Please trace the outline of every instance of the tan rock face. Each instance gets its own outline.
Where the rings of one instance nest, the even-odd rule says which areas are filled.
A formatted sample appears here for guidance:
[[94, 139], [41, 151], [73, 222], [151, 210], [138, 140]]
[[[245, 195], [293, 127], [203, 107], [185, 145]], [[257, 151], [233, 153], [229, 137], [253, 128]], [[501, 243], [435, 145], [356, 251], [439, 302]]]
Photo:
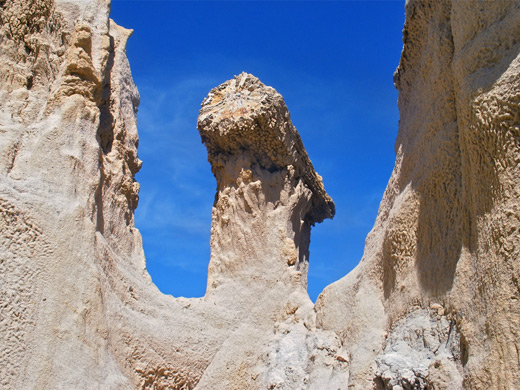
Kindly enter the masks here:
[[349, 275], [325, 289], [314, 306], [307, 296], [306, 283], [311, 226], [334, 215], [334, 206], [305, 151], [281, 95], [249, 74], [242, 74], [212, 90], [202, 105], [198, 125], [217, 184], [212, 224], [211, 255], [206, 296], [197, 300], [162, 296], [148, 276], [139, 232], [134, 228], [133, 211], [137, 207], [139, 186], [133, 178], [139, 167], [135, 113], [139, 100], [124, 49], [131, 32], [108, 20], [109, 0], [0, 0], [0, 362], [0, 389], [371, 389], [515, 389], [520, 384], [518, 349], [520, 330], [519, 243], [520, 187], [519, 98], [520, 6], [517, 2], [407, 1], [402, 60], [395, 75], [401, 117], [396, 149], [396, 163], [360, 265]]
[[[404, 46], [401, 62], [394, 77], [399, 93], [400, 125], [396, 148], [396, 165], [380, 207], [376, 223], [368, 238], [363, 260], [354, 272], [325, 290], [317, 302], [318, 322], [322, 327], [349, 334], [350, 343], [363, 337], [365, 302], [357, 297], [368, 289], [381, 304], [379, 314], [386, 322], [382, 327], [389, 335], [373, 353], [364, 350], [371, 358], [377, 355], [379, 373], [375, 380], [383, 389], [398, 385], [406, 389], [410, 381], [429, 388], [510, 389], [518, 387], [518, 341], [520, 304], [517, 279], [520, 256], [518, 250], [519, 167], [520, 147], [516, 125], [519, 68], [518, 60], [520, 33], [517, 22], [520, 12], [518, 2], [470, 2], [408, 1], [406, 7]], [[454, 364], [450, 369], [442, 359], [431, 355], [434, 364], [424, 373], [410, 362], [394, 360], [394, 368], [382, 363], [391, 351], [404, 357], [402, 328], [414, 323], [417, 330], [424, 329], [417, 321], [418, 309], [433, 311], [450, 322], [450, 337], [443, 336]], [[359, 383], [367, 383], [373, 371], [361, 372]], [[451, 344], [453, 335], [460, 338], [458, 345]], [[358, 313], [339, 317], [341, 312]]]

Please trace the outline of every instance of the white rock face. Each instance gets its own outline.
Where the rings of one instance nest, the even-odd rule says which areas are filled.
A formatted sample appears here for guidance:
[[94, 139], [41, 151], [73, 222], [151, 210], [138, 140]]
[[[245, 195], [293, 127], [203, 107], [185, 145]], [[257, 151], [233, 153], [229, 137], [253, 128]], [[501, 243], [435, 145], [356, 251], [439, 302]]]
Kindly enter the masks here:
[[[433, 310], [442, 313], [440, 321], [452, 322], [460, 340], [459, 351], [452, 351], [459, 376], [442, 363], [437, 372], [428, 371], [426, 382], [427, 388], [513, 389], [520, 385], [518, 350], [520, 307], [519, 271], [520, 149], [518, 128], [520, 64], [520, 2], [436, 1], [407, 1], [403, 35], [404, 45], [400, 64], [394, 77], [399, 93], [400, 124], [396, 147], [396, 164], [381, 204], [375, 226], [367, 238], [364, 256], [359, 266], [349, 275], [325, 289], [316, 304], [318, 326], [345, 336], [342, 343], [353, 346], [351, 381], [354, 388], [366, 388], [375, 371], [366, 363], [375, 361], [378, 371], [388, 365], [389, 352], [399, 338], [391, 329], [412, 325], [418, 310]], [[396, 378], [405, 376], [396, 360], [390, 376]], [[375, 327], [369, 320], [377, 317], [382, 322]], [[414, 361], [419, 365], [425, 359], [417, 357]], [[431, 328], [444, 329], [442, 323]], [[385, 384], [378, 383], [383, 388], [393, 388]]]
[[[211, 236], [211, 258], [209, 267], [207, 292], [204, 299], [214, 301], [223, 310], [237, 312], [241, 322], [240, 328], [224, 343], [196, 388], [242, 389], [247, 388], [296, 389], [324, 385], [345, 374], [344, 361], [337, 357], [341, 349], [341, 342], [335, 334], [315, 329], [315, 314], [306, 290], [311, 226], [335, 214], [334, 204], [325, 191], [320, 177], [315, 172], [298, 134], [291, 122], [287, 108], [280, 94], [251, 75], [243, 73], [211, 91], [204, 101], [199, 115], [198, 126], [201, 137], [207, 148], [212, 170], [217, 180], [217, 195], [214, 203]], [[315, 365], [319, 367], [314, 377], [312, 372]], [[316, 375], [324, 376], [323, 380], [316, 381]], [[345, 379], [339, 388], [347, 388]]]
[[[134, 227], [133, 212], [137, 204], [138, 184], [132, 179], [142, 163], [137, 159], [135, 113], [139, 99], [125, 54], [125, 43], [131, 32], [108, 20], [109, 3], [102, 1], [59, 1], [41, 0], [30, 3], [23, 1], [2, 1], [0, 117], [0, 291], [0, 386], [4, 389], [119, 389], [174, 386], [192, 389], [217, 348], [209, 339], [198, 344], [186, 330], [180, 337], [178, 329], [198, 329], [198, 335], [211, 334], [211, 340], [224, 340], [219, 321], [201, 319], [197, 313], [184, 319], [181, 315], [191, 304], [159, 294], [146, 272], [140, 234]], [[200, 313], [212, 317], [211, 310], [201, 309]], [[227, 314], [217, 316], [226, 322]], [[217, 325], [200, 326], [206, 322]]]
[[334, 206], [306, 153], [280, 94], [245, 72], [211, 91], [202, 105], [198, 125], [218, 186], [213, 212], [210, 264], [206, 297], [196, 300], [161, 295], [147, 274], [140, 234], [134, 227], [133, 212], [137, 206], [139, 186], [133, 178], [139, 167], [135, 114], [139, 100], [124, 49], [131, 32], [109, 20], [109, 0], [0, 0], [0, 373], [0, 389], [287, 389], [516, 389], [519, 385], [520, 249], [520, 4], [516, 2], [407, 1], [402, 59], [395, 76], [401, 119], [396, 148], [397, 160], [360, 265], [346, 277], [326, 288], [314, 306], [306, 293], [310, 226], [334, 215]]

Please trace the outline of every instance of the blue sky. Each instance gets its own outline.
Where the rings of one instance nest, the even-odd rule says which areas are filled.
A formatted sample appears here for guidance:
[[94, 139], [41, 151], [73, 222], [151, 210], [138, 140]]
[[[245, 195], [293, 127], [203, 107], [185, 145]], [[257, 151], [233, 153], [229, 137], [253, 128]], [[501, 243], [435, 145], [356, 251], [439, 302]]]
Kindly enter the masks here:
[[362, 257], [365, 238], [374, 223], [380, 201], [393, 167], [395, 157], [394, 146], [398, 124], [397, 94], [391, 77], [398, 64], [402, 46], [401, 32], [404, 21], [404, 1], [158, 1], [112, 0], [112, 17], [119, 25], [136, 30], [129, 41], [128, 54], [134, 79], [142, 96], [137, 121], [140, 136], [139, 157], [145, 162], [137, 178], [141, 185], [140, 202], [136, 212], [136, 225], [142, 233], [148, 271], [161, 291], [175, 296], [198, 297], [204, 295], [210, 251], [209, 245], [212, 204], [217, 186], [195, 125], [200, 104], [210, 89], [244, 71], [251, 73], [282, 94], [314, 166], [324, 180], [325, 187], [336, 203], [336, 217], [314, 227], [311, 234], [309, 285], [309, 295], [314, 301], [325, 286], [339, 279], [353, 269]]

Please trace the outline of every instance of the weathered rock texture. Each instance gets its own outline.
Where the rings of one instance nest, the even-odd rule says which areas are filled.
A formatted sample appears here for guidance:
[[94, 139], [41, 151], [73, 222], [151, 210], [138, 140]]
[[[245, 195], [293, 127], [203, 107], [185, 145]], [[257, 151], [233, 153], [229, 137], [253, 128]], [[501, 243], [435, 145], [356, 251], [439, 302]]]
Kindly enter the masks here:
[[401, 119], [396, 148], [397, 160], [360, 265], [346, 277], [325, 289], [314, 306], [305, 291], [311, 226], [334, 215], [334, 207], [308, 157], [280, 94], [245, 72], [211, 91], [202, 105], [198, 127], [217, 181], [212, 227], [210, 264], [206, 297], [198, 299], [173, 298], [159, 293], [147, 275], [140, 234], [134, 227], [133, 212], [137, 206], [139, 186], [133, 178], [139, 167], [135, 113], [139, 100], [124, 49], [131, 32], [109, 20], [109, 0], [0, 0], [0, 388], [5, 389], [368, 389], [514, 389], [520, 387], [520, 257], [520, 2], [408, 1], [402, 58], [395, 76]]
[[[420, 383], [419, 388], [515, 389], [519, 387], [520, 286], [518, 280], [520, 268], [520, 56], [520, 2], [434, 1], [409, 1], [406, 5], [403, 56], [394, 77], [399, 93], [400, 125], [396, 148], [396, 165], [381, 204], [375, 225], [367, 239], [364, 257], [359, 266], [345, 278], [325, 289], [316, 305], [319, 327], [337, 332], [348, 345], [353, 345], [351, 382], [356, 386], [362, 386], [375, 376], [375, 384], [386, 389], [398, 384], [404, 388], [415, 388], [410, 383]], [[416, 341], [403, 338], [407, 328], [426, 333], [439, 341], [424, 340], [424, 347], [414, 347]], [[442, 342], [448, 358], [439, 356], [438, 342]], [[426, 362], [423, 352], [425, 346], [433, 356]], [[391, 350], [395, 352], [393, 363], [389, 363]], [[375, 325], [372, 318], [378, 318], [381, 323]], [[411, 359], [417, 352], [424, 356]], [[429, 362], [429, 369], [419, 368]], [[452, 336], [461, 341], [454, 344]], [[410, 347], [414, 352], [404, 353]]]
[[254, 284], [258, 289], [258, 293], [265, 289], [266, 283], [279, 284], [282, 290], [291, 285], [306, 288], [311, 226], [334, 215], [334, 204], [324, 190], [321, 178], [316, 174], [304, 148], [300, 137], [291, 122], [288, 110], [281, 96], [272, 88], [265, 86], [253, 76], [244, 73], [234, 79], [212, 90], [203, 103], [198, 122], [198, 126], [202, 140], [206, 145], [213, 172], [217, 180], [217, 196], [213, 211], [211, 243], [211, 257], [208, 279], [208, 294], [228, 280], [247, 284], [248, 291]]
[[125, 44], [131, 32], [108, 20], [109, 2], [103, 1], [6, 0], [1, 2], [0, 69], [0, 232], [0, 387], [4, 389], [66, 389], [193, 388], [211, 359], [224, 332], [234, 329], [225, 322], [232, 316], [225, 313], [209, 320], [218, 310], [197, 309], [193, 315], [183, 316], [191, 304], [159, 294], [146, 272], [140, 234], [134, 227], [133, 212], [137, 204], [138, 186], [133, 177], [140, 167], [136, 149], [138, 140], [135, 119], [139, 96], [133, 83], [125, 53]]
[[[252, 77], [244, 77], [256, 109], [248, 119], [261, 121], [259, 144], [251, 143], [256, 135], [244, 133], [240, 141], [250, 148], [249, 154], [234, 148], [224, 137], [210, 138], [211, 126], [216, 125], [233, 132], [240, 119], [207, 121], [206, 144], [211, 149], [219, 185], [218, 201], [214, 210], [213, 245], [208, 293], [204, 299], [178, 299], [160, 294], [147, 275], [139, 232], [134, 228], [133, 211], [137, 205], [138, 184], [132, 179], [142, 163], [137, 159], [136, 108], [139, 101], [124, 50], [130, 33], [108, 19], [108, 1], [1, 1], [0, 121], [0, 241], [0, 336], [0, 381], [2, 389], [164, 389], [225, 389], [262, 388], [267, 380], [285, 381], [279, 374], [264, 377], [266, 363], [288, 368], [294, 359], [270, 354], [283, 339], [285, 330], [274, 335], [275, 327], [305, 312], [310, 325], [314, 320], [313, 307], [305, 291], [310, 227], [315, 223], [334, 215], [334, 206], [313, 169], [280, 96]], [[329, 348], [317, 354], [325, 358], [341, 344], [335, 337], [316, 332], [311, 343]], [[304, 372], [308, 360], [299, 356], [300, 372]], [[232, 109], [234, 95], [223, 104]], [[234, 242], [229, 241], [230, 234], [239, 234]], [[226, 235], [226, 219], [231, 227]]]
[[320, 176], [315, 172], [298, 134], [291, 122], [288, 110], [280, 94], [251, 75], [243, 73], [231, 80], [212, 90], [202, 104], [198, 124], [202, 140], [206, 145], [213, 172], [217, 180], [217, 193], [213, 209], [211, 240], [211, 258], [209, 266], [206, 300], [215, 300], [222, 309], [237, 311], [242, 323], [235, 333], [219, 351], [199, 384], [200, 388], [242, 389], [247, 388], [288, 388], [304, 386], [312, 381], [309, 368], [314, 364], [310, 357], [313, 352], [317, 360], [330, 358], [338, 370], [344, 363], [333, 358], [341, 348], [339, 339], [332, 333], [315, 330], [315, 314], [306, 291], [311, 226], [335, 214], [334, 204], [325, 191]]

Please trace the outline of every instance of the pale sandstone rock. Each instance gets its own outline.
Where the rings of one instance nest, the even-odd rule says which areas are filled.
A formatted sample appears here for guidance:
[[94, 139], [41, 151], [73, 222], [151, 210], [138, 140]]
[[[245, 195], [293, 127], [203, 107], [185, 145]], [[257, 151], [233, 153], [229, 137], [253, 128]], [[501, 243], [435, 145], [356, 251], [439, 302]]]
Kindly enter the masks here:
[[206, 297], [196, 300], [161, 295], [148, 276], [139, 232], [134, 228], [133, 211], [137, 206], [139, 186], [133, 178], [139, 167], [135, 113], [139, 100], [124, 49], [131, 32], [108, 20], [109, 0], [0, 0], [0, 389], [371, 389], [517, 389], [519, 382], [520, 289], [519, 285], [520, 173], [519, 128], [520, 64], [520, 4], [516, 2], [436, 1], [408, 1], [406, 7], [403, 56], [394, 80], [399, 91], [400, 127], [396, 146], [397, 160], [360, 265], [349, 275], [325, 289], [314, 306], [307, 296], [306, 283], [311, 225], [334, 215], [334, 206], [307, 155], [281, 96], [249, 74], [242, 74], [212, 90], [203, 103], [198, 125], [218, 186], [213, 212], [210, 264]]
[[335, 214], [334, 204], [325, 191], [320, 177], [316, 174], [296, 130], [290, 120], [289, 113], [282, 97], [273, 88], [267, 87], [253, 76], [243, 73], [233, 79], [212, 90], [202, 105], [198, 121], [198, 126], [202, 139], [208, 150], [208, 157], [217, 181], [217, 195], [213, 209], [211, 243], [211, 258], [208, 277], [208, 294], [229, 279], [233, 282], [247, 283], [244, 287], [250, 290], [256, 282], [259, 294], [267, 284], [278, 285], [282, 291], [289, 285], [306, 288], [311, 226]]
[[[125, 43], [131, 32], [108, 20], [109, 4], [103, 1], [11, 1], [2, 2], [1, 52], [0, 119], [0, 232], [0, 336], [0, 387], [6, 389], [118, 389], [159, 387], [193, 388], [213, 355], [218, 345], [235, 326], [228, 324], [234, 316], [212, 309], [192, 309], [183, 301], [164, 296], [154, 287], [146, 271], [140, 236], [133, 223], [133, 211], [137, 204], [138, 186], [133, 177], [141, 165], [136, 153], [137, 138], [135, 110], [139, 101], [125, 54]], [[13, 34], [18, 18], [24, 18], [24, 25], [40, 27]], [[189, 311], [200, 313], [185, 317], [181, 314]], [[193, 329], [193, 335], [178, 329]]]
[[[316, 304], [318, 326], [345, 335], [342, 343], [354, 346], [351, 369], [352, 388], [367, 388], [375, 371], [369, 365], [376, 359], [379, 372], [387, 366], [388, 350], [394, 348], [396, 337], [391, 329], [413, 321], [414, 312], [432, 307], [440, 315], [439, 321], [451, 321], [461, 341], [450, 369], [444, 362], [427, 370], [425, 384], [430, 388], [513, 389], [520, 385], [518, 345], [520, 332], [519, 275], [520, 150], [518, 126], [519, 108], [520, 2], [436, 1], [407, 1], [404, 32], [404, 50], [394, 79], [399, 92], [400, 125], [396, 148], [396, 164], [380, 207], [375, 225], [367, 240], [364, 256], [359, 266], [348, 276], [325, 289]], [[382, 332], [389, 332], [386, 339], [359, 347], [360, 341], [366, 339], [368, 333], [381, 338]], [[395, 364], [386, 377], [393, 378], [403, 377], [403, 365]], [[381, 321], [377, 326], [367, 323], [369, 306], [372, 315]], [[365, 363], [354, 367], [358, 352]], [[372, 303], [359, 299], [371, 295]], [[380, 384], [382, 388], [393, 388], [387, 384]]]
[[[285, 160], [276, 162], [279, 172], [271, 172], [272, 167], [257, 167], [251, 158], [249, 169], [234, 171], [233, 161], [218, 172], [234, 176], [236, 188], [220, 181], [221, 203], [215, 207], [215, 218], [229, 218], [235, 232], [243, 229], [243, 241], [225, 257], [218, 245], [214, 245], [209, 293], [204, 299], [176, 299], [160, 294], [146, 272], [139, 232], [134, 228], [133, 211], [137, 205], [138, 184], [133, 179], [141, 164], [136, 155], [137, 137], [135, 113], [139, 100], [125, 54], [125, 44], [131, 32], [108, 20], [108, 1], [41, 1], [28, 8], [26, 1], [2, 2], [2, 65], [0, 141], [1, 269], [1, 387], [6, 389], [175, 388], [230, 388], [263, 387], [264, 360], [270, 358], [266, 340], [275, 341], [275, 324], [304, 311], [309, 325], [314, 321], [312, 305], [305, 291], [310, 225], [333, 214], [333, 206], [287, 118], [287, 138], [275, 132], [269, 140], [287, 151]], [[280, 97], [271, 89], [278, 106], [263, 105], [277, 114], [288, 113]], [[38, 22], [38, 28], [13, 35], [19, 16], [29, 27]], [[214, 243], [225, 239], [219, 220], [214, 227]], [[250, 262], [238, 263], [240, 250], [248, 254]], [[259, 176], [270, 189], [262, 193]], [[24, 40], [36, 46], [26, 51]], [[252, 213], [258, 213], [257, 223], [251, 223]], [[228, 270], [219, 275], [219, 266]], [[265, 240], [257, 240], [265, 232]]]
[[[273, 88], [265, 86], [254, 76], [243, 73], [211, 91], [202, 104], [198, 122], [199, 133], [208, 150], [208, 157], [217, 181], [217, 193], [213, 209], [211, 237], [211, 256], [208, 273], [208, 285], [205, 299], [215, 301], [222, 310], [241, 311], [241, 325], [233, 335], [224, 343], [204, 374], [197, 388], [243, 389], [248, 388], [294, 389], [312, 386], [311, 367], [316, 364], [325, 371], [317, 373], [331, 379], [345, 365], [333, 357], [341, 351], [341, 343], [335, 334], [314, 329], [315, 313], [306, 291], [311, 226], [334, 215], [334, 204], [325, 191], [321, 179], [314, 170], [290, 117], [282, 97]], [[331, 360], [326, 366], [323, 359]]]

